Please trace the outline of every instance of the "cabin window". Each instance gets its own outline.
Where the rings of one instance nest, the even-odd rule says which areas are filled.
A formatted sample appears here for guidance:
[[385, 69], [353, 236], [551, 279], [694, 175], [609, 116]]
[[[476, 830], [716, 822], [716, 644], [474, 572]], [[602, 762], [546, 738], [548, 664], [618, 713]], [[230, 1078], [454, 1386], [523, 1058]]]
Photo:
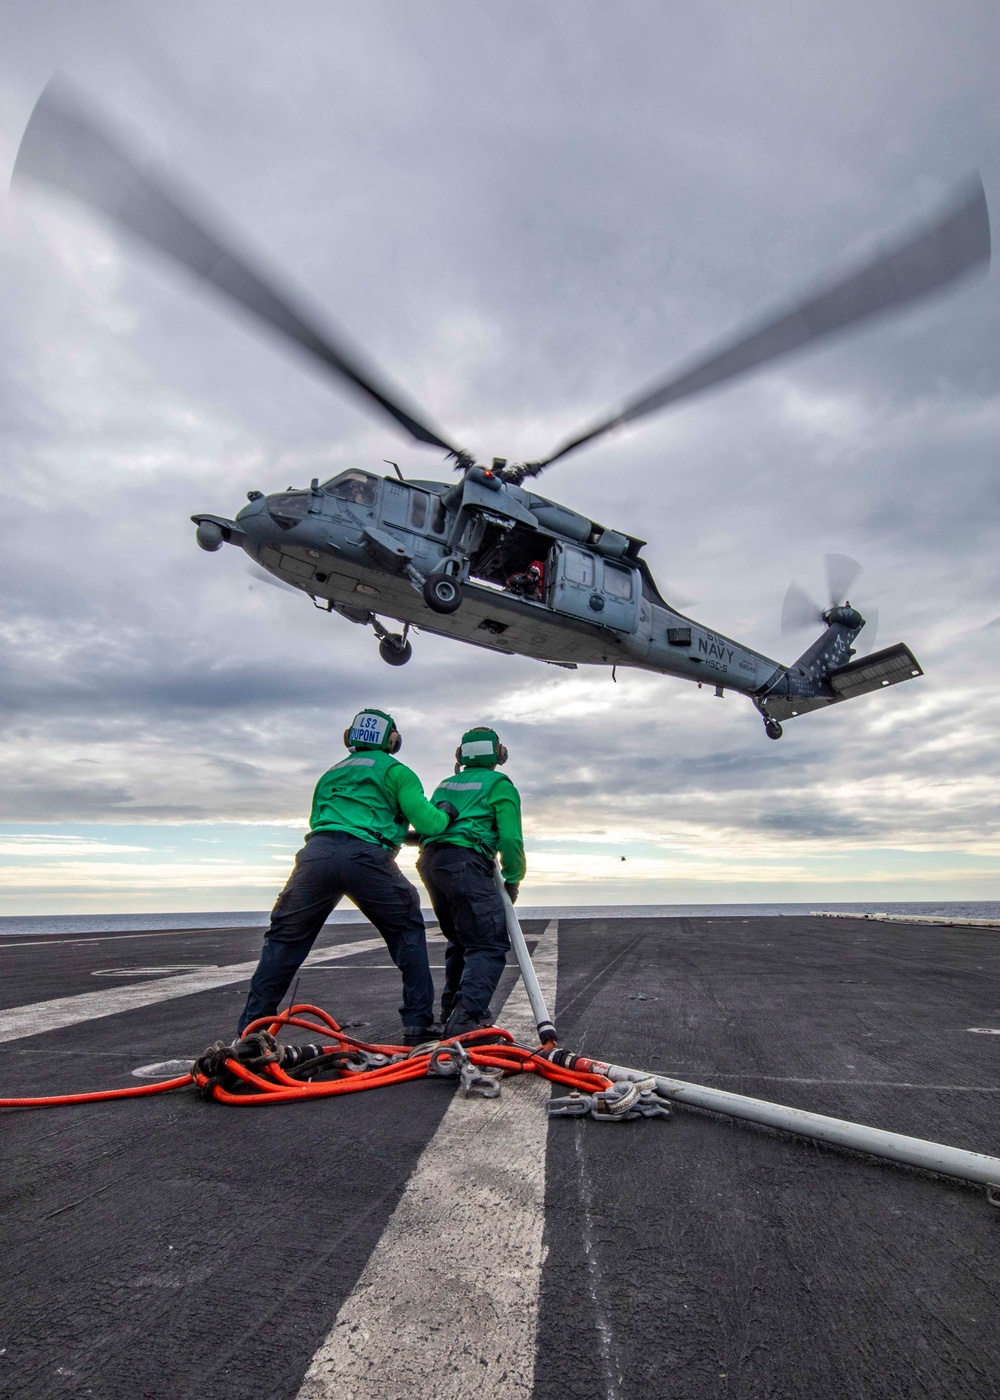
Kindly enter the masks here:
[[426, 527], [428, 499], [426, 493], [414, 490], [411, 494], [410, 515], [410, 524], [413, 529], [422, 531]]
[[326, 485], [323, 490], [334, 498], [358, 505], [370, 506], [375, 504], [377, 497], [377, 486], [374, 478], [360, 471], [349, 471]]
[[565, 577], [567, 581], [589, 587], [594, 587], [594, 560], [592, 556], [576, 549], [568, 548], [565, 553]]
[[610, 597], [624, 601], [629, 601], [632, 597], [632, 571], [604, 562], [604, 590]]
[[442, 534], [445, 532], [447, 523], [447, 512], [440, 496], [435, 496], [432, 508], [431, 530], [437, 534]]

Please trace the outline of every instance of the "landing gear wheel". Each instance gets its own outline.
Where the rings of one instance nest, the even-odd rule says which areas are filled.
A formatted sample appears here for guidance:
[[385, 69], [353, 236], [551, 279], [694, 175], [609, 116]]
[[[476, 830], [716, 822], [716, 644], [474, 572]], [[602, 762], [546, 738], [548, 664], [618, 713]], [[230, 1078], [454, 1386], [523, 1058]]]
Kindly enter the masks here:
[[412, 657], [412, 644], [400, 634], [390, 634], [379, 642], [379, 654], [383, 661], [392, 666], [401, 666], [407, 663]]
[[461, 584], [455, 579], [445, 574], [432, 574], [425, 581], [422, 588], [422, 595], [428, 607], [439, 614], [449, 614], [454, 612], [460, 607], [463, 595]]
[[776, 740], [782, 738], [783, 730], [781, 724], [775, 720], [770, 719], [765, 721], [764, 726], [766, 735], [769, 739]]

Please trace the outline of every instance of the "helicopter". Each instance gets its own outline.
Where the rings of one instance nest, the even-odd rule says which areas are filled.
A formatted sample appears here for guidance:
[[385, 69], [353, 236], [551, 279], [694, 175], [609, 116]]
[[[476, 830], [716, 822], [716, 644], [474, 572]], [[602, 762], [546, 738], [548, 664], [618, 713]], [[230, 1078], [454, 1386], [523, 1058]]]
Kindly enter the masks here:
[[390, 475], [358, 465], [328, 480], [269, 494], [254, 489], [234, 518], [203, 512], [192, 515], [198, 546], [213, 553], [226, 544], [241, 548], [259, 568], [310, 598], [316, 607], [372, 629], [383, 661], [398, 667], [412, 658], [411, 632], [431, 632], [502, 654], [521, 655], [573, 670], [582, 665], [638, 668], [745, 695], [756, 706], [769, 739], [781, 738], [783, 721], [920, 676], [923, 670], [903, 642], [859, 657], [853, 646], [866, 621], [845, 595], [856, 570], [844, 556], [832, 557], [829, 606], [814, 612], [824, 631], [793, 664], [784, 665], [680, 613], [664, 599], [641, 552], [645, 541], [605, 525], [537, 493], [528, 484], [561, 459], [614, 430], [863, 322], [913, 303], [990, 264], [990, 224], [980, 178], [957, 191], [938, 213], [823, 287], [727, 341], [722, 347], [636, 396], [541, 459], [514, 464], [496, 456], [487, 466], [445, 438], [339, 334], [323, 329], [270, 274], [255, 266], [199, 212], [197, 203], [135, 153], [60, 80], [53, 80], [39, 98], [23, 135], [12, 176], [70, 196], [196, 277], [302, 351], [418, 444], [444, 452], [461, 475], [454, 482], [406, 477], [395, 462]]

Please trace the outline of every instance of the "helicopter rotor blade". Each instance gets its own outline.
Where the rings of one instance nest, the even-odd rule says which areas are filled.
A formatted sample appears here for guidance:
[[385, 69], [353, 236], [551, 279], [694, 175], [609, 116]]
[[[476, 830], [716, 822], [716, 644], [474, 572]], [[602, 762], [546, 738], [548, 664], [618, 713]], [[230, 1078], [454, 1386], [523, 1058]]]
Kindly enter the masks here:
[[975, 269], [989, 264], [991, 247], [989, 213], [981, 180], [977, 174], [933, 219], [882, 250], [852, 272], [730, 342], [721, 349], [628, 402], [619, 412], [562, 444], [549, 458], [526, 465], [531, 476], [583, 445], [613, 429], [709, 389], [870, 318], [881, 315], [925, 297]]
[[859, 655], [866, 655], [873, 650], [878, 633], [879, 619], [879, 611], [877, 606], [869, 605], [864, 608], [865, 625], [858, 639], [861, 644], [857, 648]]
[[862, 570], [861, 564], [848, 556], [840, 554], [827, 554], [825, 558], [829, 603], [830, 608], [842, 605], [846, 600], [850, 589]]
[[793, 581], [787, 589], [783, 603], [781, 617], [781, 630], [784, 635], [822, 623], [822, 608]]
[[456, 455], [458, 451], [403, 402], [341, 337], [319, 330], [278, 285], [238, 252], [197, 213], [194, 199], [176, 190], [110, 134], [61, 80], [52, 80], [41, 93], [23, 135], [13, 173], [14, 182], [25, 179], [49, 186], [79, 201], [189, 271], [293, 343], [388, 414], [417, 441]]
[[271, 574], [255, 564], [246, 564], [243, 572], [256, 583], [262, 583], [275, 588], [292, 592], [300, 595], [300, 590], [284, 580]]

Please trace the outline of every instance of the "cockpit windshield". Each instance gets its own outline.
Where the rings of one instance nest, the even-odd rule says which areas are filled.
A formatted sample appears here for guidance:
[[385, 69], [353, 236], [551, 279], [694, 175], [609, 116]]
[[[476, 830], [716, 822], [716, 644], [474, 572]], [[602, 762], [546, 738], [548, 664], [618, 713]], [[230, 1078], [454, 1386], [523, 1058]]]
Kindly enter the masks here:
[[325, 484], [323, 488], [325, 493], [337, 499], [361, 506], [370, 506], [376, 504], [377, 494], [377, 484], [375, 478], [361, 471], [351, 470]]
[[303, 520], [307, 514], [311, 499], [311, 493], [306, 490], [292, 490], [268, 496], [266, 504], [267, 511], [280, 528], [287, 530], [292, 528]]

